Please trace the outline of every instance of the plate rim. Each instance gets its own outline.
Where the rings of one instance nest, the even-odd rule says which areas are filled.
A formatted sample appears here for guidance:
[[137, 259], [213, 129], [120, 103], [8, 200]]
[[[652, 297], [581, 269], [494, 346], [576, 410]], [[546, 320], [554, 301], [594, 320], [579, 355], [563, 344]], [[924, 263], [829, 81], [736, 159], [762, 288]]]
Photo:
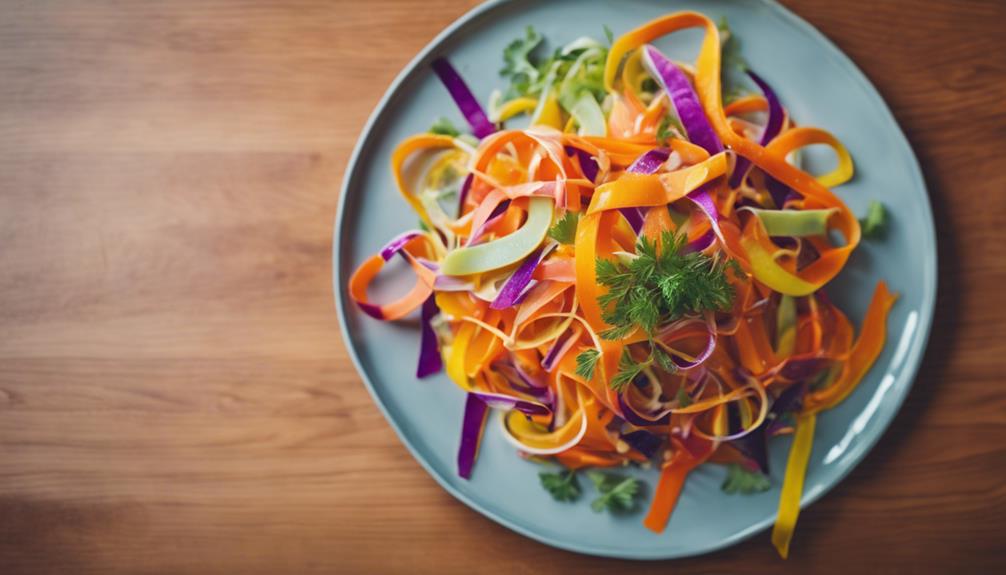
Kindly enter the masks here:
[[[637, 550], [628, 552], [615, 548], [598, 549], [574, 542], [556, 540], [498, 514], [454, 487], [420, 453], [389, 412], [376, 389], [355, 348], [346, 317], [345, 287], [347, 279], [341, 271], [341, 248], [347, 201], [351, 189], [359, 178], [361, 156], [388, 103], [399, 89], [439, 47], [475, 20], [491, 12], [524, 0], [488, 0], [471, 9], [455, 20], [425, 45], [397, 74], [371, 112], [357, 139], [343, 176], [334, 224], [332, 248], [333, 293], [342, 339], [355, 368], [372, 399], [401, 442], [420, 465], [444, 490], [474, 511], [511, 530], [548, 546], [592, 556], [651, 561], [683, 558], [707, 554], [735, 545], [765, 530], [775, 522], [775, 513], [709, 545], [676, 551], [655, 549], [652, 553]], [[886, 101], [874, 85], [850, 57], [814, 26], [775, 0], [756, 1], [830, 52], [861, 88], [876, 98], [880, 113], [894, 128], [894, 137], [901, 152], [908, 152], [910, 175], [926, 200], [921, 207], [928, 230], [924, 242], [929, 244], [922, 266], [923, 272], [922, 296], [915, 338], [904, 359], [905, 368], [896, 379], [905, 380], [904, 391], [894, 397], [892, 409], [877, 414], [873, 422], [879, 428], [876, 433], [857, 443], [849, 452], [849, 464], [839, 469], [833, 479], [822, 488], [803, 495], [799, 506], [804, 510], [836, 487], [858, 466], [886, 432], [900, 411], [915, 382], [930, 338], [938, 287], [938, 254], [937, 237], [929, 191], [917, 157], [908, 139]]]

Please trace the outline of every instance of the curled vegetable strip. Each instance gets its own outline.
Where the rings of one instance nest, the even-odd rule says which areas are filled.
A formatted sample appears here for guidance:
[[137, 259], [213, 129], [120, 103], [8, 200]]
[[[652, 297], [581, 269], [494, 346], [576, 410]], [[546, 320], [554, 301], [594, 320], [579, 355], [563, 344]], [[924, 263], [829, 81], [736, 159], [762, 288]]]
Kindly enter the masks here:
[[552, 214], [552, 202], [544, 198], [531, 198], [529, 202], [528, 217], [527, 221], [521, 229], [503, 238], [472, 247], [460, 248], [447, 254], [441, 264], [441, 272], [447, 275], [468, 275], [496, 269], [512, 264], [529, 255], [543, 240], [551, 222]]
[[[420, 306], [432, 293], [436, 274], [417, 260], [407, 249], [411, 246], [416, 246], [427, 240], [427, 235], [418, 232], [404, 234], [391, 242], [376, 255], [365, 261], [352, 275], [349, 282], [349, 293], [360, 309], [372, 317], [384, 320], [400, 319]], [[366, 292], [369, 284], [378, 274], [386, 262], [396, 253], [402, 253], [417, 276], [417, 282], [409, 293], [395, 301], [381, 305], [370, 303]]]
[[[489, 107], [494, 122], [529, 113], [531, 127], [497, 131], [452, 67], [434, 64], [481, 142], [426, 133], [408, 138], [391, 155], [397, 187], [425, 227], [399, 235], [355, 271], [347, 288], [362, 312], [379, 319], [400, 319], [422, 306], [419, 377], [442, 370], [466, 394], [457, 472], [471, 476], [489, 409], [500, 410], [503, 438], [525, 455], [551, 459], [571, 469], [618, 466], [653, 460], [661, 472], [643, 525], [656, 532], [664, 530], [691, 470], [708, 463], [735, 463], [769, 474], [767, 441], [778, 434], [795, 434], [784, 478], [772, 543], [786, 557], [798, 515], [817, 414], [838, 405], [853, 392], [885, 347], [887, 316], [897, 297], [880, 282], [859, 332], [821, 289], [842, 270], [860, 240], [859, 222], [832, 189], [855, 176], [850, 152], [830, 132], [793, 124], [775, 91], [757, 73], [747, 73], [760, 91], [723, 105], [720, 80], [721, 43], [716, 25], [700, 12], [680, 12], [655, 19], [616, 39], [606, 53], [603, 44], [582, 39], [565, 46], [547, 65], [533, 63], [534, 34], [512, 46], [525, 49], [508, 103], [495, 94]], [[371, 303], [366, 292], [387, 261], [398, 255], [405, 259], [416, 278], [411, 292], [389, 303]], [[705, 31], [696, 63], [673, 62], [650, 44], [664, 36], [691, 27]], [[836, 168], [825, 174], [809, 174], [790, 160], [810, 145], [826, 145], [836, 154]], [[764, 127], [744, 114], [765, 111]]]

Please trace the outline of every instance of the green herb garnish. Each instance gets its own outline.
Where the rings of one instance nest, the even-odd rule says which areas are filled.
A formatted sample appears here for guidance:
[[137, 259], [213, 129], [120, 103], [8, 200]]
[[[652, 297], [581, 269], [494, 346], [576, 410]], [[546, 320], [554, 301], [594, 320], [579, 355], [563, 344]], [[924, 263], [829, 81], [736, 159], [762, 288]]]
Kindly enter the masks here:
[[720, 488], [727, 493], [734, 493], [751, 494], [767, 491], [771, 486], [770, 482], [767, 476], [757, 471], [752, 471], [739, 464], [734, 463], [729, 466], [727, 478]]
[[444, 117], [440, 117], [432, 124], [429, 130], [429, 133], [448, 136], [452, 137], [456, 137], [460, 135], [460, 132], [448, 118]]
[[627, 512], [633, 510], [636, 505], [636, 496], [640, 490], [640, 484], [635, 478], [604, 474], [596, 471], [586, 473], [601, 495], [591, 503], [591, 508], [596, 512], [607, 510], [614, 512]]
[[872, 239], [878, 239], [883, 237], [886, 233], [887, 225], [888, 221], [886, 209], [882, 203], [878, 201], [871, 201], [868, 207], [866, 217], [860, 220], [863, 236]]
[[562, 106], [569, 112], [584, 94], [590, 94], [600, 103], [607, 94], [603, 84], [603, 74], [608, 50], [603, 47], [593, 56], [584, 58], [575, 72], [570, 76], [571, 67], [590, 46], [581, 46], [564, 53], [561, 48], [555, 49], [551, 55], [544, 58], [536, 57], [535, 53], [542, 46], [543, 38], [533, 27], [528, 26], [524, 35], [512, 41], [503, 51], [504, 66], [500, 71], [501, 76], [511, 81], [504, 98], [508, 100], [519, 97], [539, 97], [546, 88], [554, 90]]
[[697, 252], [684, 254], [680, 253], [686, 242], [686, 235], [665, 232], [657, 243], [642, 236], [637, 244], [635, 255], [616, 260], [598, 259], [596, 263], [596, 274], [598, 283], [608, 288], [608, 292], [598, 298], [604, 321], [612, 327], [599, 334], [602, 338], [613, 340], [623, 339], [637, 329], [642, 329], [648, 337], [650, 352], [643, 361], [633, 356], [629, 348], [625, 348], [619, 362], [619, 371], [609, 382], [610, 388], [620, 391], [645, 369], [655, 364], [669, 373], [677, 369], [669, 354], [652, 338], [659, 327], [690, 314], [698, 314], [706, 311], [729, 310], [735, 293], [726, 276], [726, 264], [721, 264], [712, 258]]
[[687, 240], [685, 235], [665, 231], [658, 243], [641, 236], [638, 242], [635, 256], [627, 261], [598, 259], [596, 263], [597, 281], [609, 290], [597, 300], [603, 309], [603, 320], [614, 327], [601, 334], [607, 339], [620, 339], [639, 326], [651, 337], [658, 326], [678, 319], [688, 314], [696, 314], [706, 311], [731, 309], [734, 291], [725, 274], [726, 266], [699, 252], [680, 253]]
[[575, 243], [575, 239], [576, 231], [579, 219], [579, 215], [577, 212], [567, 211], [564, 215], [554, 222], [547, 232], [549, 237], [563, 244], [572, 245]]
[[576, 356], [576, 374], [588, 381], [592, 379], [596, 366], [601, 354], [595, 349], [589, 349], [582, 352]]
[[575, 471], [569, 470], [570, 471], [554, 473], [544, 472], [538, 473], [542, 487], [545, 488], [556, 501], [563, 501], [567, 502], [574, 501], [580, 496], [580, 488], [577, 480]]
[[513, 40], [503, 51], [504, 66], [500, 71], [500, 75], [511, 80], [511, 91], [518, 95], [523, 95], [527, 93], [532, 82], [537, 81], [541, 73], [537, 67], [530, 60], [531, 53], [541, 44], [543, 37], [531, 26], [527, 26], [524, 36]]
[[641, 362], [634, 359], [628, 347], [624, 347], [618, 365], [618, 373], [610, 380], [609, 385], [612, 389], [620, 392], [648, 367], [652, 363], [652, 359]]

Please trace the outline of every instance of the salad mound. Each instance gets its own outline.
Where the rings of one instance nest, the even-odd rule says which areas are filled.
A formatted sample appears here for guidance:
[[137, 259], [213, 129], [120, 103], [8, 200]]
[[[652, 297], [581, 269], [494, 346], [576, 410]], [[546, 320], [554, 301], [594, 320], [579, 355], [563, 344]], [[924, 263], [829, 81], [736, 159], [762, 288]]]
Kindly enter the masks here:
[[[489, 410], [500, 411], [504, 437], [527, 459], [542, 463], [541, 484], [557, 501], [572, 502], [582, 497], [581, 471], [595, 490], [594, 511], [628, 512], [642, 502], [639, 480], [609, 471], [631, 465], [660, 469], [643, 523], [654, 532], [663, 532], [690, 471], [707, 463], [728, 466], [725, 493], [757, 493], [783, 481], [772, 542], [785, 558], [796, 522], [818, 412], [837, 406], [855, 389], [885, 345], [887, 315], [896, 298], [881, 281], [858, 330], [822, 290], [843, 268], [862, 238], [883, 235], [884, 207], [875, 201], [862, 223], [832, 190], [853, 178], [853, 162], [847, 149], [828, 131], [795, 123], [768, 82], [748, 66], [728, 28], [697, 12], [679, 12], [655, 19], [617, 38], [605, 27], [606, 41], [583, 37], [546, 53], [543, 38], [532, 28], [505, 48], [501, 75], [508, 83], [483, 108], [447, 59], [431, 64], [468, 123], [467, 133], [442, 118], [395, 149], [391, 166], [399, 189], [419, 218], [419, 228], [401, 234], [356, 269], [347, 289], [361, 311], [379, 320], [396, 321], [420, 310], [419, 379], [442, 371], [466, 393], [457, 463], [460, 477], [471, 477]], [[368, 286], [396, 255], [408, 263], [416, 279], [410, 291], [396, 300], [376, 304], [367, 295]], [[705, 33], [696, 62], [674, 62], [651, 43], [685, 28], [701, 28]], [[824, 144], [838, 158], [833, 172], [812, 175], [799, 166], [802, 148]], [[786, 433], [794, 436], [785, 470], [769, 469], [767, 442]]]

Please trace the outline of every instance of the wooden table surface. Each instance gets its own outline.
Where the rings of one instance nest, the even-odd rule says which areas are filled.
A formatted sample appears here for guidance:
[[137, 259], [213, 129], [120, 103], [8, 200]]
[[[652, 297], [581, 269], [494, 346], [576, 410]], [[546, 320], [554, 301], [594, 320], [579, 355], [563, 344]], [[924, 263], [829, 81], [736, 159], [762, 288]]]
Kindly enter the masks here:
[[923, 163], [939, 230], [940, 296], [929, 352], [903, 410], [876, 449], [837, 489], [802, 515], [789, 562], [777, 560], [766, 533], [713, 555], [669, 563], [629, 564], [561, 552], [516, 535], [465, 507], [439, 488], [402, 447], [366, 393], [341, 341], [333, 306], [330, 253], [337, 193], [352, 147], [369, 113], [397, 71], [439, 31], [474, 4], [472, 0], [265, 1], [197, 0], [71, 2], [14, 0], [0, 6], [0, 573], [467, 573], [471, 572], [694, 573], [1005, 572], [1006, 411], [1001, 377], [1006, 366], [1006, 233], [1006, 34], [1006, 2], [786, 0], [795, 11], [825, 32], [861, 66], [890, 104]]

